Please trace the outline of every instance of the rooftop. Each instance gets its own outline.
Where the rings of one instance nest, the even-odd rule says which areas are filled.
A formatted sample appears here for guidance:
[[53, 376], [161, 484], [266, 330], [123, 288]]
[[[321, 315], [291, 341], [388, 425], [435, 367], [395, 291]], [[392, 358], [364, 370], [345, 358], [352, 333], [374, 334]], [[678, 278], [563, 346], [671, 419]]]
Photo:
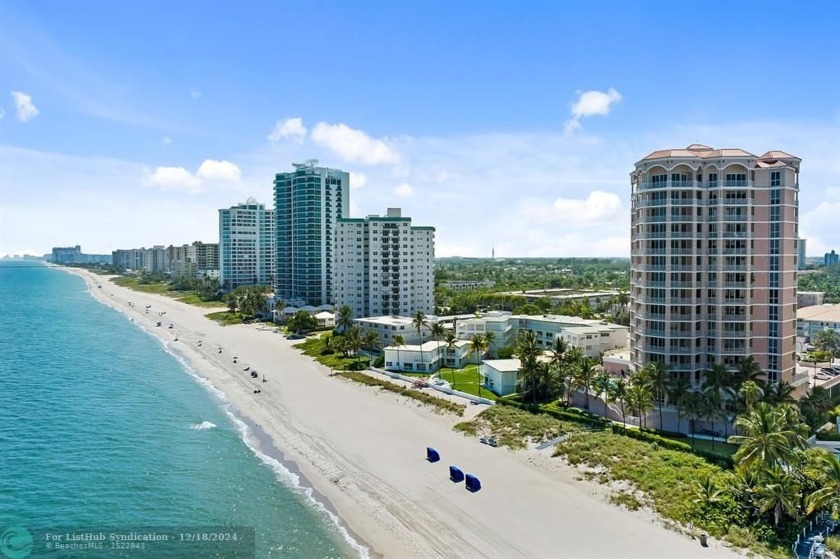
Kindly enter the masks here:
[[797, 319], [802, 320], [825, 322], [833, 322], [840, 323], [840, 304], [825, 304], [806, 307], [797, 310]]
[[521, 366], [520, 360], [515, 358], [509, 359], [482, 360], [482, 363], [487, 365], [499, 371], [518, 371]]
[[653, 151], [641, 161], [656, 159], [684, 157], [695, 158], [748, 157], [757, 159], [760, 166], [782, 166], [786, 165], [784, 160], [793, 161], [799, 161], [799, 158], [779, 150], [774, 150], [768, 151], [759, 157], [754, 154], [739, 148], [725, 148], [715, 149], [705, 145], [694, 143], [685, 148], [668, 149]]

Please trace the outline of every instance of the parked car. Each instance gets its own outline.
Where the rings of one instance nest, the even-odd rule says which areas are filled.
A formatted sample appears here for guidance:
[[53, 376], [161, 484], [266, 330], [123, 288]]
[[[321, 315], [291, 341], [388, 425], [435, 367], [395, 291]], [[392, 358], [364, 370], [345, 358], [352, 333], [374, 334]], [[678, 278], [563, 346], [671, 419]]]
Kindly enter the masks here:
[[492, 447], [496, 447], [499, 445], [498, 444], [495, 438], [491, 437], [482, 436], [480, 439], [480, 442], [488, 445]]
[[815, 378], [821, 380], [829, 380], [834, 377], [833, 376], [828, 374], [821, 371], [815, 374]]

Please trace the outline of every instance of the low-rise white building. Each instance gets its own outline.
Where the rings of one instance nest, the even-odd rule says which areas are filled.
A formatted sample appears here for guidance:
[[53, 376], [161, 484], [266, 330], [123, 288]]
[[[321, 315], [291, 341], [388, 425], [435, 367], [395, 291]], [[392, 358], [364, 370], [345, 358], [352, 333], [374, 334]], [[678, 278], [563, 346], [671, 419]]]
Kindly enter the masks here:
[[797, 307], [801, 309], [810, 306], [823, 305], [825, 300], [825, 292], [819, 292], [797, 291]]
[[333, 313], [326, 311], [322, 311], [313, 315], [318, 323], [319, 327], [335, 327], [335, 316]]
[[383, 346], [392, 344], [394, 336], [401, 335], [405, 344], [415, 344], [432, 339], [431, 326], [439, 320], [436, 316], [426, 316], [427, 324], [421, 328], [419, 335], [411, 317], [401, 316], [379, 316], [372, 317], [357, 318], [353, 320], [354, 324], [359, 327], [363, 334], [368, 330], [373, 330], [377, 333]]
[[521, 363], [519, 359], [514, 358], [512, 359], [483, 360], [479, 368], [482, 385], [499, 396], [503, 396], [517, 392], [518, 376]]
[[434, 372], [444, 367], [460, 368], [471, 362], [476, 363], [481, 358], [472, 352], [470, 342], [459, 339], [451, 349], [444, 341], [425, 341], [422, 345], [414, 344], [409, 344], [397, 346], [391, 345], [384, 347], [384, 353], [385, 369], [391, 371], [430, 373]]
[[840, 334], [840, 304], [824, 304], [797, 309], [797, 337], [801, 337], [812, 343], [815, 335], [824, 329], [832, 329]]
[[628, 327], [603, 321], [583, 319], [578, 317], [551, 315], [514, 315], [506, 311], [491, 311], [482, 316], [458, 321], [456, 334], [459, 339], [469, 339], [475, 334], [494, 333], [494, 339], [491, 355], [499, 348], [513, 344], [520, 332], [532, 331], [536, 334], [538, 346], [549, 349], [558, 337], [562, 338], [571, 346], [580, 348], [585, 356], [598, 357], [603, 352], [627, 347]]

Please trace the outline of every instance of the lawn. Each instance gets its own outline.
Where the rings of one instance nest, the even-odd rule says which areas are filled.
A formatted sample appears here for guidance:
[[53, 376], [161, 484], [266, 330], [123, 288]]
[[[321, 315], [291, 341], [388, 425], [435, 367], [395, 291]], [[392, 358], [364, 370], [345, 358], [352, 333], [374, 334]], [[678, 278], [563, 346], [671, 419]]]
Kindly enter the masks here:
[[356, 370], [368, 368], [369, 360], [367, 357], [358, 357], [354, 356], [348, 357], [343, 356], [341, 352], [328, 353], [324, 353], [324, 344], [323, 337], [332, 335], [329, 333], [311, 335], [304, 341], [294, 345], [306, 355], [313, 358], [318, 362], [332, 369], [343, 370]]
[[691, 436], [683, 438], [660, 434], [661, 436], [688, 444], [694, 448], [721, 456], [725, 458], [731, 457], [737, 450], [739, 446], [726, 443], [721, 439], [715, 441], [714, 446], [711, 440], [701, 439], [695, 439], [693, 444]]
[[[462, 368], [454, 370], [454, 382], [453, 389], [474, 395], [479, 395], [478, 389], [480, 378], [478, 371], [478, 365], [474, 364], [470, 364]], [[440, 369], [435, 373], [442, 379], [450, 383], [453, 383], [453, 369], [446, 367]], [[482, 387], [481, 392], [481, 397], [495, 401], [498, 397], [488, 389]], [[430, 374], [414, 373], [400, 373], [406, 376], [410, 376], [422, 378], [428, 378]]]
[[226, 306], [220, 301], [205, 301], [201, 300], [195, 291], [181, 291], [171, 290], [168, 284], [162, 283], [140, 283], [138, 278], [121, 276], [110, 279], [117, 285], [141, 292], [162, 295], [173, 298], [180, 302], [204, 308], [217, 308]]

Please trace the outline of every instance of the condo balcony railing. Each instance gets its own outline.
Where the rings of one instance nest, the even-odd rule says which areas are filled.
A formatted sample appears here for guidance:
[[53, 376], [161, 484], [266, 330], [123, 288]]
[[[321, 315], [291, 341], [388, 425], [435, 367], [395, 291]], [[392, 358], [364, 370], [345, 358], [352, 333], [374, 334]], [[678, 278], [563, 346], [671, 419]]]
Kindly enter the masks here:
[[637, 208], [667, 206], [667, 199], [655, 199], [653, 200], [639, 200], [636, 205]]
[[673, 271], [693, 271], [694, 269], [694, 265], [685, 265], [673, 264], [675, 265], [670, 265], [670, 270]]
[[668, 347], [668, 354], [692, 354], [701, 352], [701, 348], [689, 347]]
[[670, 330], [668, 334], [669, 338], [679, 338], [683, 339], [694, 338], [698, 336], [698, 334], [692, 331], [688, 330]]
[[692, 238], [698, 235], [702, 236], [702, 234], [698, 234], [693, 232], [671, 232], [669, 235], [670, 238]]
[[693, 281], [671, 281], [669, 285], [673, 288], [692, 288], [697, 284]]
[[643, 232], [636, 235], [636, 239], [662, 239], [666, 238], [667, 233], [663, 232]]
[[675, 198], [671, 200], [671, 206], [694, 206], [702, 202], [702, 201], [695, 198]]
[[645, 336], [664, 337], [665, 335], [665, 329], [658, 329], [646, 328], [642, 327], [634, 330], [641, 335]]
[[744, 238], [748, 237], [748, 233], [744, 231], [724, 231], [722, 234], [723, 238]]
[[670, 215], [670, 221], [675, 222], [682, 222], [693, 221], [698, 218], [693, 215], [687, 215], [682, 214], [678, 215]]
[[749, 181], [745, 180], [724, 180], [724, 187], [744, 187], [749, 186]]
[[724, 249], [722, 250], [722, 254], [727, 255], [746, 255], [747, 253], [747, 249], [745, 248], [731, 248], [729, 249]]
[[670, 248], [670, 254], [675, 255], [691, 255], [696, 254], [697, 250], [692, 248]]
[[637, 298], [637, 301], [643, 304], [665, 304], [666, 300], [664, 297], [641, 296]]
[[663, 223], [667, 221], [667, 215], [654, 215], [652, 216], [645, 216], [640, 220], [649, 223]]

